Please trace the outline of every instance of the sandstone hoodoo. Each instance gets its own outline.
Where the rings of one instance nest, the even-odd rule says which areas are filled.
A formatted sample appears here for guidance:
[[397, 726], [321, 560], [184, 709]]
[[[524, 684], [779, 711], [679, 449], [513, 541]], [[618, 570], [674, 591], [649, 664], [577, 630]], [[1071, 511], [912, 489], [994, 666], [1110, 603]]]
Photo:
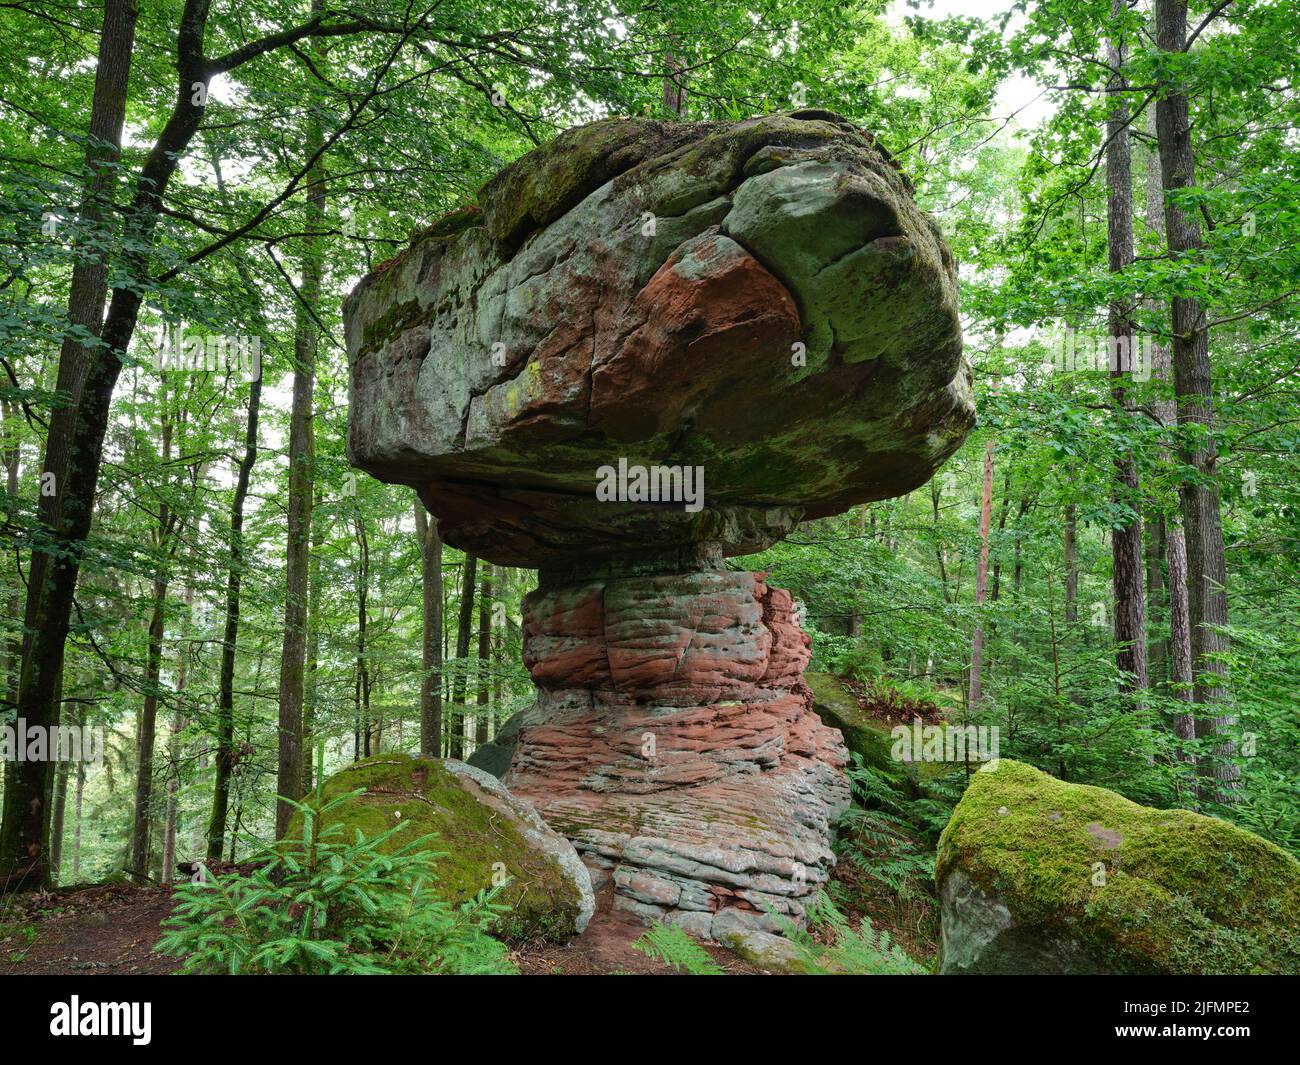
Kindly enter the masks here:
[[829, 112], [805, 111], [731, 124], [608, 120], [571, 130], [507, 168], [482, 189], [478, 202], [417, 235], [407, 250], [363, 280], [345, 304], [351, 383], [350, 459], [362, 470], [417, 489], [448, 543], [499, 564], [539, 568], [539, 589], [525, 601], [525, 660], [540, 693], [521, 719], [506, 783], [571, 840], [614, 905], [716, 937], [734, 928], [775, 928], [770, 910], [796, 918], [831, 868], [830, 823], [848, 801], [841, 734], [819, 722], [802, 675], [811, 654], [788, 593], [724, 562], [775, 543], [801, 521], [906, 492], [926, 481], [969, 432], [974, 416], [956, 309], [954, 264], [935, 224], [915, 206], [907, 181], [870, 135]]

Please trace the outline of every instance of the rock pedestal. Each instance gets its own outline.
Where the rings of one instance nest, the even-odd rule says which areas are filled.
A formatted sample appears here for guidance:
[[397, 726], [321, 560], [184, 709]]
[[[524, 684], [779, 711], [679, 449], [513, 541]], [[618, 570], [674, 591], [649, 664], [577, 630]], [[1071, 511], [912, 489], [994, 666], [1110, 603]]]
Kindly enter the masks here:
[[722, 569], [589, 580], [541, 587], [525, 603], [525, 661], [541, 694], [523, 726], [506, 782], [513, 792], [532, 801], [550, 825], [570, 838], [615, 906], [655, 918], [670, 914], [691, 932], [716, 937], [729, 927], [777, 928], [773, 912], [801, 918], [805, 901], [830, 874], [829, 824], [849, 803], [848, 785], [841, 771], [848, 757], [838, 731], [824, 726], [811, 709], [811, 695], [801, 676], [810, 656], [810, 639], [795, 620], [789, 592], [766, 585], [762, 574]]
[[908, 181], [870, 134], [829, 112], [808, 110], [727, 124], [608, 120], [571, 130], [503, 170], [469, 206], [415, 235], [409, 248], [362, 280], [344, 305], [350, 368], [349, 456], [356, 467], [417, 490], [446, 543], [501, 565], [540, 568], [540, 589], [527, 599], [526, 654], [539, 699], [523, 717], [506, 782], [575, 842], [609, 899], [647, 916], [667, 914], [705, 935], [774, 924], [768, 910], [797, 916], [830, 869], [831, 821], [848, 800], [839, 733], [820, 724], [801, 676], [810, 651], [787, 594], [756, 574], [726, 569], [725, 558], [766, 549], [802, 521], [904, 493], [926, 482], [967, 434], [975, 418], [956, 307], [956, 267], [936, 225], [914, 205]]

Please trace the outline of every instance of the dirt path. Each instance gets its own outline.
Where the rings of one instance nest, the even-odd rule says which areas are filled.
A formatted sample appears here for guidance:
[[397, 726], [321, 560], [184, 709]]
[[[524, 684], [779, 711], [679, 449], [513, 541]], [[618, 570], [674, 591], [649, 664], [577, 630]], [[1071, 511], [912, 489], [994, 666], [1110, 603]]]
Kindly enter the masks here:
[[0, 925], [0, 975], [143, 975], [172, 973], [178, 961], [151, 951], [161, 934], [160, 923], [172, 909], [170, 892], [160, 888], [138, 888], [127, 885], [112, 885], [67, 892], [52, 892], [12, 901]]
[[[0, 921], [0, 975], [144, 975], [173, 973], [179, 960], [152, 952], [162, 933], [160, 922], [171, 912], [171, 892], [162, 888], [113, 885], [19, 897], [11, 900]], [[518, 949], [511, 957], [525, 975], [672, 974], [671, 969], [633, 949], [632, 944], [645, 930], [645, 926], [622, 915], [600, 912], [584, 933], [567, 945], [535, 945]], [[719, 946], [705, 947], [729, 974], [754, 974], [760, 971]]]

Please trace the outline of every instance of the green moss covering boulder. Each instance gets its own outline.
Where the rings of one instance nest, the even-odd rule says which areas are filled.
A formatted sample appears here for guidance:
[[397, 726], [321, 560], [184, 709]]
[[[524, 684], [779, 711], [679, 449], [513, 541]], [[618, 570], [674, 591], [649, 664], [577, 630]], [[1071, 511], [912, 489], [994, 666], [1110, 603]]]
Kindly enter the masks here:
[[[513, 795], [491, 775], [460, 762], [387, 753], [348, 767], [327, 780], [323, 789], [325, 800], [359, 790], [363, 793], [328, 812], [324, 825], [341, 824], [350, 839], [356, 829], [370, 837], [403, 822], [410, 830], [393, 837], [392, 846], [432, 833], [438, 837], [429, 846], [446, 856], [438, 859], [437, 874], [442, 896], [452, 903], [462, 903], [492, 884], [502, 871], [513, 880], [497, 900], [511, 906], [494, 931], [510, 940], [545, 939], [564, 942], [585, 928], [595, 908], [589, 874], [568, 840], [549, 829], [529, 803]], [[291, 824], [288, 839], [301, 837], [301, 814]]]
[[831, 674], [808, 672], [804, 678], [813, 694], [815, 711], [825, 724], [839, 729], [849, 750], [861, 756], [863, 763], [906, 790], [911, 770], [909, 766], [894, 759], [891, 752], [894, 741], [889, 726], [873, 718], [862, 710], [853, 695], [845, 689], [839, 678]]
[[940, 972], [947, 974], [1300, 974], [1300, 863], [1277, 846], [1228, 822], [1187, 811], [1149, 809], [1099, 787], [1065, 783], [1029, 766], [1002, 759], [976, 774], [941, 838], [935, 871], [941, 898], [942, 935]]

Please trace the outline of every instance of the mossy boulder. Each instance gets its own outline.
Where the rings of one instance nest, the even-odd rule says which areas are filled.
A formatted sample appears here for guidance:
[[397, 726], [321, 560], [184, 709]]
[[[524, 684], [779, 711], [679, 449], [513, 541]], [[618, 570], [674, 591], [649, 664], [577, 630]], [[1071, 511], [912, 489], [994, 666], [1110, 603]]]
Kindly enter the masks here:
[[[493, 931], [510, 940], [548, 939], [562, 943], [584, 929], [595, 908], [589, 874], [568, 840], [551, 830], [528, 802], [512, 795], [492, 775], [459, 762], [387, 753], [353, 765], [329, 778], [323, 789], [325, 801], [357, 790], [361, 793], [327, 813], [324, 825], [341, 824], [350, 840], [356, 829], [370, 837], [401, 823], [410, 827], [390, 840], [392, 846], [432, 833], [431, 849], [446, 855], [437, 862], [438, 889], [447, 901], [460, 904], [491, 885], [503, 870], [512, 880], [498, 899], [510, 907]], [[301, 838], [301, 814], [291, 823], [288, 839]]]
[[941, 899], [942, 937], [940, 972], [947, 974], [1300, 974], [1300, 862], [1274, 844], [1227, 822], [1188, 811], [1145, 808], [1103, 788], [1065, 783], [1029, 766], [1002, 759], [974, 775], [941, 838], [935, 871]]

